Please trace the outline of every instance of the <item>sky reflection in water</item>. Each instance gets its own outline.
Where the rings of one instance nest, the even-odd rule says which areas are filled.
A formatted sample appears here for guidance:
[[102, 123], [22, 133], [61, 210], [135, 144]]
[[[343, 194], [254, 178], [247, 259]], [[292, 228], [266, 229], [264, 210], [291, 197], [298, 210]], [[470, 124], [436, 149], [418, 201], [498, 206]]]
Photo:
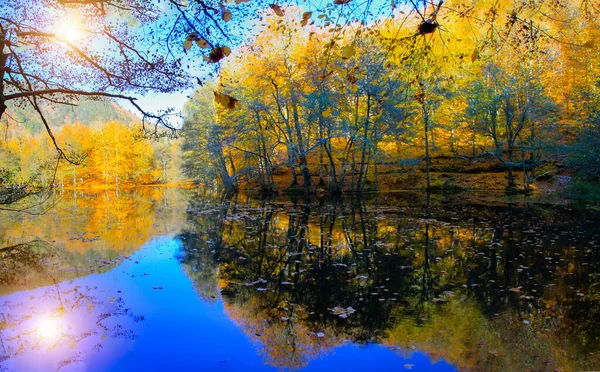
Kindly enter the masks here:
[[[176, 258], [182, 242], [168, 235], [152, 241], [111, 271], [65, 282], [52, 286], [17, 293], [2, 297], [3, 313], [8, 319], [8, 323], [19, 323], [2, 331], [4, 347], [20, 355], [2, 361], [2, 368], [19, 371], [70, 370], [102, 371], [107, 370], [221, 370], [227, 371], [270, 370], [277, 369], [263, 364], [264, 360], [257, 352], [257, 345], [225, 315], [222, 301], [210, 303], [199, 297], [191, 281], [185, 274]], [[410, 363], [406, 368], [429, 369], [433, 364], [426, 355], [419, 353], [403, 356], [387, 348], [375, 345], [360, 347], [348, 343], [333, 350], [309, 364], [305, 370], [357, 369], [372, 370], [392, 370]], [[447, 363], [439, 362], [434, 365], [438, 370], [453, 370]]]

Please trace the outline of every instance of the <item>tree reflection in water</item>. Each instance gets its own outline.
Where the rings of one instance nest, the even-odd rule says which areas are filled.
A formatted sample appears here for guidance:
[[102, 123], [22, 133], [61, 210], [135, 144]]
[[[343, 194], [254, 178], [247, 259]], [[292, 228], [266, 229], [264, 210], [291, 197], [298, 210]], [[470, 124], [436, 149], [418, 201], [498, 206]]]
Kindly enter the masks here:
[[239, 196], [230, 200], [214, 201], [209, 198], [197, 199], [190, 203], [188, 217], [192, 227], [180, 236], [184, 244], [181, 261], [203, 297], [211, 301], [222, 296], [228, 314], [260, 346], [266, 362], [279, 367], [298, 368], [320, 355], [347, 341], [362, 345], [373, 343], [386, 345], [406, 354], [418, 349], [462, 368], [477, 368], [489, 370], [584, 369], [600, 365], [600, 330], [594, 323], [600, 313], [600, 302], [598, 214], [556, 206], [551, 207], [507, 204], [483, 205], [450, 197], [403, 195], [382, 197], [318, 200], [255, 200]]

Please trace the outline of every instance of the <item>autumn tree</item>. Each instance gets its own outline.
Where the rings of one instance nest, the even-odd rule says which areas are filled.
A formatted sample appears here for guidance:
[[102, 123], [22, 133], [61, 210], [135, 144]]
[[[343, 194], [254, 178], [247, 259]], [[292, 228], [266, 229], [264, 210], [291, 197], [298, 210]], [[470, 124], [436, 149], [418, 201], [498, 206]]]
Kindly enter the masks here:
[[517, 191], [516, 169], [525, 172], [525, 177], [523, 185], [524, 191], [530, 192], [529, 186], [535, 175], [535, 169], [539, 168], [542, 162], [538, 153], [540, 132], [544, 131], [551, 127], [551, 106], [544, 93], [544, 88], [528, 69], [516, 69], [512, 66], [512, 72], [493, 64], [489, 64], [483, 68], [482, 77], [476, 80], [469, 95], [469, 107], [467, 112], [478, 124], [477, 129], [490, 138], [492, 142], [492, 148], [488, 153], [501, 163], [507, 172], [507, 191], [512, 192]]

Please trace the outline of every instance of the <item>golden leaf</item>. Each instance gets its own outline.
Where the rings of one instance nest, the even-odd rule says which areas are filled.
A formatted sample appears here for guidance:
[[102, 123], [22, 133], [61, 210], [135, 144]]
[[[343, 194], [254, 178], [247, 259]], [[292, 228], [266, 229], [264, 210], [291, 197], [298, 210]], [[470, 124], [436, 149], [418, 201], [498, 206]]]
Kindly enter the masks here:
[[183, 47], [185, 51], [190, 50], [193, 44], [193, 43], [191, 39], [187, 39], [183, 44]]
[[592, 49], [593, 48], [595, 47], [595, 42], [593, 40], [589, 40], [591, 41], [588, 41], [582, 45], [583, 47]]
[[479, 58], [479, 54], [477, 48], [475, 48], [471, 56], [471, 61], [474, 62]]
[[214, 94], [216, 102], [225, 108], [231, 109], [235, 109], [235, 107], [238, 102], [238, 100], [228, 95], [223, 94], [216, 92], [214, 92]]
[[322, 116], [323, 118], [327, 118], [331, 116], [331, 107], [328, 107], [327, 109], [322, 112]]
[[279, 5], [274, 4], [270, 4], [269, 7], [273, 10], [275, 14], [281, 17], [284, 16], [284, 12]]
[[355, 49], [353, 44], [349, 44], [349, 45], [342, 47], [341, 51], [341, 55], [342, 59], [348, 59], [354, 56], [355, 54]]

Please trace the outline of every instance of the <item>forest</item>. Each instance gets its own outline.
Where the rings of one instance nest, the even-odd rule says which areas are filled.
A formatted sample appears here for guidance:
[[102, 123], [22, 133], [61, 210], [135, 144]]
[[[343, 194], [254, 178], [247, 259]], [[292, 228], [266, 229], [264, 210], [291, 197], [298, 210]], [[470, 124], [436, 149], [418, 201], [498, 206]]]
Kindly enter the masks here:
[[167, 138], [152, 141], [144, 137], [139, 128], [140, 119], [112, 101], [94, 101], [84, 100], [75, 108], [58, 106], [49, 111], [48, 117], [56, 134], [56, 140], [60, 147], [72, 161], [63, 161], [55, 151], [51, 138], [42, 130], [43, 125], [32, 110], [13, 108], [9, 110], [0, 144], [0, 159], [2, 166], [0, 173], [0, 180], [4, 186], [18, 186], [26, 185], [30, 188], [65, 190], [120, 189], [153, 184], [175, 184], [182, 180], [179, 169], [180, 157], [179, 140]]
[[[27, 23], [30, 16], [13, 9], [3, 28], [3, 44], [13, 52], [6, 54], [2, 102], [5, 131], [0, 146], [2, 188], [82, 187], [184, 183], [215, 187], [230, 193], [240, 189], [270, 194], [282, 191], [331, 194], [411, 189], [428, 190], [500, 190], [510, 194], [538, 192], [598, 196], [598, 40], [599, 32], [594, 4], [583, 2], [439, 2], [375, 4], [356, 4], [341, 0], [316, 9], [300, 4], [271, 4], [264, 8], [237, 3], [214, 10], [210, 5], [169, 3], [165, 16], [152, 12], [155, 29], [121, 24], [104, 11], [67, 4], [67, 18], [75, 12], [81, 26], [92, 35], [85, 50], [77, 46], [86, 35], [72, 27], [55, 34], [46, 34]], [[190, 93], [181, 113], [183, 123], [168, 121], [175, 108], [166, 110], [138, 105], [135, 92], [175, 92], [184, 89]], [[34, 49], [53, 57], [65, 55], [80, 68], [70, 75], [68, 64], [61, 63], [46, 72]], [[86, 107], [89, 99], [116, 102], [107, 108], [124, 127]], [[144, 35], [166, 45], [167, 53], [154, 47], [144, 50]], [[52, 13], [37, 7], [38, 16], [53, 22], [62, 9], [60, 4]], [[113, 10], [116, 15], [150, 10], [131, 3], [129, 8]], [[104, 43], [117, 57], [95, 54], [94, 45]], [[55, 37], [61, 49], [43, 49], [45, 38]], [[96, 31], [92, 21], [102, 22], [111, 28]], [[135, 115], [120, 108], [118, 103], [128, 103]], [[171, 26], [169, 35], [158, 29]], [[65, 81], [54, 83], [52, 74]], [[77, 125], [87, 121], [95, 125]]]
[[[422, 29], [426, 23], [417, 15], [399, 10], [390, 17], [366, 25], [358, 22], [339, 27], [325, 14], [309, 24], [299, 8], [288, 8], [283, 16], [268, 16], [264, 27], [252, 41], [231, 53], [213, 83], [197, 90], [185, 108], [183, 165], [186, 174], [194, 180], [233, 189], [250, 188], [268, 192], [295, 189], [333, 193], [411, 189], [497, 189], [511, 193], [552, 192], [573, 178], [598, 184], [598, 80], [596, 39], [599, 30], [581, 7], [537, 3], [538, 24], [518, 17], [501, 20], [493, 18], [503, 3], [491, 6], [426, 7], [427, 16], [433, 15], [432, 31]], [[487, 28], [475, 20], [490, 19]]]

